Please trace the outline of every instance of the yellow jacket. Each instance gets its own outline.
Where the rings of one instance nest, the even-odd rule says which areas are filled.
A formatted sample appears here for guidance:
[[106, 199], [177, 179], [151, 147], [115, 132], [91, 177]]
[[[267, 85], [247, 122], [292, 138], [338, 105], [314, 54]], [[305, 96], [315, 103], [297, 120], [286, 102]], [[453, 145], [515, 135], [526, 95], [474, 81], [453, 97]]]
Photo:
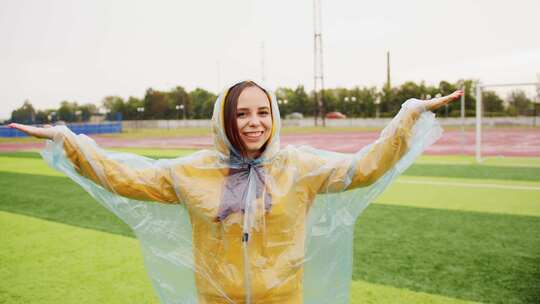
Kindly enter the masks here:
[[[161, 259], [172, 265], [189, 268], [193, 273], [196, 289], [196, 298], [184, 297], [183, 303], [302, 303], [331, 287], [336, 289], [325, 291], [327, 295], [347, 299], [350, 271], [341, 269], [351, 268], [352, 228], [356, 216], [399, 172], [388, 173], [411, 148], [414, 125], [424, 111], [421, 101], [410, 100], [384, 131], [375, 143], [355, 154], [325, 152], [305, 147], [279, 148], [280, 117], [276, 99], [272, 97], [273, 130], [269, 144], [256, 164], [231, 163], [231, 147], [224, 135], [222, 104], [226, 92], [216, 101], [213, 118], [214, 150], [202, 151], [183, 159], [173, 160], [165, 165], [135, 166], [119, 157], [112, 157], [88, 141], [61, 128], [54, 142], [61, 145], [75, 171], [115, 196], [119, 196], [138, 201], [149, 201], [170, 204], [180, 204], [189, 216], [191, 235], [171, 237], [170, 242], [189, 247], [193, 256], [176, 257], [171, 253], [162, 254], [157, 245], [145, 251], [147, 267], [154, 268], [153, 283], [162, 302], [172, 303], [171, 289], [180, 288], [179, 280], [159, 277], [164, 268], [153, 264], [155, 260]], [[215, 221], [231, 168], [244, 168], [245, 183], [239, 184], [239, 189], [228, 189], [251, 204], [248, 211], [231, 213], [222, 221]], [[422, 130], [417, 131], [416, 151], [402, 167], [401, 172], [429, 144], [439, 136], [440, 132], [430, 116], [425, 116]], [[303, 278], [306, 264], [314, 274], [320, 271], [327, 273], [328, 278]], [[256, 184], [263, 187], [262, 192], [271, 196], [271, 208], [267, 210], [263, 201], [264, 195], [254, 193]], [[336, 236], [344, 246], [331, 243], [341, 226], [347, 226], [345, 237]], [[350, 192], [349, 196], [339, 196], [342, 191], [364, 187], [363, 192]], [[146, 217], [141, 223], [132, 225], [136, 230], [145, 221], [160, 221]], [[364, 206], [359, 210], [354, 201], [362, 198]], [[343, 260], [325, 254], [340, 254]], [[384, 182], [379, 181], [384, 174], [389, 175]], [[102, 202], [103, 194], [93, 194]], [[319, 209], [311, 211], [317, 200]], [[256, 172], [264, 175], [256, 181]], [[248, 240], [244, 238], [245, 230], [249, 232]], [[250, 217], [246, 227], [245, 215]], [[310, 219], [310, 212], [317, 213]]]

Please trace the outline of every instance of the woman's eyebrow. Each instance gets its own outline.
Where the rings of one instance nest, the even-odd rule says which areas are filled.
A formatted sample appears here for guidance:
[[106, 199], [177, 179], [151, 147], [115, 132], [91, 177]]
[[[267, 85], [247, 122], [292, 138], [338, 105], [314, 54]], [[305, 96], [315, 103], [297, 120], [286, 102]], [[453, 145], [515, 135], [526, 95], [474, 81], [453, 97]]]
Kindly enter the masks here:
[[[237, 111], [248, 111], [251, 109], [249, 108], [237, 108]], [[264, 109], [268, 110], [271, 109], [267, 106], [263, 106], [265, 107], [259, 107], [258, 110], [260, 110]]]

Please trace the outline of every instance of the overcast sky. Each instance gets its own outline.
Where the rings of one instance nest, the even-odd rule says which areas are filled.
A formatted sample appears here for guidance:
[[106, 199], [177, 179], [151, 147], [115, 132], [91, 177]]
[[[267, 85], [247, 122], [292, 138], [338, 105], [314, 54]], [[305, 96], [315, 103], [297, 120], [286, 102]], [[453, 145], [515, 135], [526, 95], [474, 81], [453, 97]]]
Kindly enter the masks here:
[[[262, 0], [120, 1], [91, 1], [3, 0], [0, 12], [0, 118], [6, 118], [27, 98], [39, 109], [58, 107], [61, 100], [98, 103], [104, 96], [111, 95], [142, 97], [147, 88], [167, 90], [179, 84], [190, 90], [200, 87], [216, 92], [229, 83], [245, 78], [260, 80], [262, 73], [263, 41], [266, 83], [270, 87], [303, 85], [308, 89], [313, 88], [313, 1]], [[534, 82], [540, 70], [540, 0], [460, 0], [358, 1], [322, 0], [325, 83], [326, 87], [380, 86], [386, 79], [386, 50], [391, 52], [392, 84], [398, 84], [410, 80], [436, 84], [441, 80], [455, 81], [460, 78], [476, 78], [486, 83]]]

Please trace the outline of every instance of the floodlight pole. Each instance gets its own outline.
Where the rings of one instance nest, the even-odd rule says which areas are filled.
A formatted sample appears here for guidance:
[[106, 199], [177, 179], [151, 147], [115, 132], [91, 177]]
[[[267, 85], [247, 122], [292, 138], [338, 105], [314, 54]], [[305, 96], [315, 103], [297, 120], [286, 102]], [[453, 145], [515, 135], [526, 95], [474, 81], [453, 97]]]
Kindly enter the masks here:
[[321, 0], [313, 0], [314, 18], [314, 92], [316, 111], [314, 119], [315, 119], [315, 126], [319, 125], [318, 124], [318, 116], [321, 115], [322, 124], [324, 128], [326, 125], [325, 121], [324, 96], [323, 58], [322, 37], [322, 23]]

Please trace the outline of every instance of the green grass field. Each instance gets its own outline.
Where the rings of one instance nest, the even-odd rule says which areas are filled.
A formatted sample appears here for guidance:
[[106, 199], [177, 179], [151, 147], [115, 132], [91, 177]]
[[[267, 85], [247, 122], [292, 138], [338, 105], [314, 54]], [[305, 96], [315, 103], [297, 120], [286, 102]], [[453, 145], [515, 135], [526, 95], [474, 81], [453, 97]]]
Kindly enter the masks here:
[[[420, 159], [361, 215], [356, 225], [351, 303], [538, 303], [540, 296], [540, 158], [491, 158], [481, 165], [474, 164], [472, 158], [452, 156], [445, 157], [425, 156]], [[102, 207], [68, 178], [48, 168], [36, 152], [0, 153], [0, 227], [2, 244], [0, 254], [0, 303], [158, 303], [146, 276], [138, 243], [129, 228]], [[188, 154], [193, 151], [128, 149], [129, 151], [153, 157], [171, 157]]]

